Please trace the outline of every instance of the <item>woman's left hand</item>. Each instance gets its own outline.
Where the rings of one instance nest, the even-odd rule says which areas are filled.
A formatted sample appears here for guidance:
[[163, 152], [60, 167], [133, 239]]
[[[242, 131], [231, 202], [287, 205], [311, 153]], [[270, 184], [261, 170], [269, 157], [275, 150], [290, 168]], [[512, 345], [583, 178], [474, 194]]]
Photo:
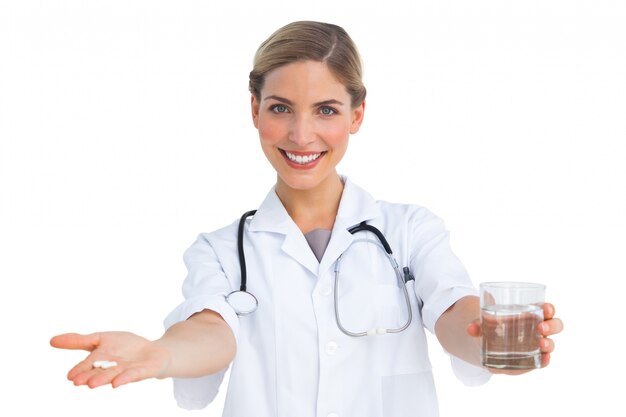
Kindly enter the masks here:
[[[559, 333], [563, 330], [563, 323], [560, 318], [555, 318], [555, 307], [549, 303], [544, 303], [543, 307], [544, 319], [538, 326], [538, 332], [542, 337], [539, 344], [542, 353], [541, 366], [546, 367], [550, 361], [550, 355], [553, 351], [555, 347], [554, 341], [548, 337]], [[508, 370], [504, 369], [486, 368], [491, 372], [495, 374], [501, 374], [516, 375], [528, 372], [530, 370]], [[471, 336], [476, 337], [480, 336], [480, 321], [473, 321], [467, 328], [467, 333]]]

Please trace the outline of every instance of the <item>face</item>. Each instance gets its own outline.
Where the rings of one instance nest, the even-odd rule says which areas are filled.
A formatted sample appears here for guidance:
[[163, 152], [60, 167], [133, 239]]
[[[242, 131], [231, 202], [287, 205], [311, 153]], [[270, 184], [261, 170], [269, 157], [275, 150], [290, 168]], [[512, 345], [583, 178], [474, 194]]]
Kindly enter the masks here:
[[266, 76], [260, 99], [252, 98], [252, 112], [254, 125], [258, 130], [262, 148], [269, 161], [277, 172], [279, 185], [288, 187], [295, 190], [305, 190], [314, 189], [330, 179], [336, 179], [336, 168], [346, 151], [350, 134], [355, 134], [359, 129], [363, 118], [364, 103], [355, 108], [351, 108], [351, 99], [344, 85], [337, 80], [324, 63], [312, 61], [302, 61], [289, 64], [270, 71]]

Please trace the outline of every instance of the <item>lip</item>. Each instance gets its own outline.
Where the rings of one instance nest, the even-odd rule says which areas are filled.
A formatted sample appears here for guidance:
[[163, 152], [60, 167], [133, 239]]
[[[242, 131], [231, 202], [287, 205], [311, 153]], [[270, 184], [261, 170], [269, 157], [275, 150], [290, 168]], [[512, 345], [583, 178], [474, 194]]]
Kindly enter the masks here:
[[[325, 155], [327, 151], [316, 151], [318, 152], [311, 151], [307, 152], [299, 151], [285, 150], [279, 148], [280, 153], [288, 166], [295, 169], [301, 170], [305, 170], [314, 168]], [[321, 155], [318, 158], [306, 164], [299, 164], [292, 161], [287, 157], [286, 152], [300, 156], [305, 156], [319, 154]]]

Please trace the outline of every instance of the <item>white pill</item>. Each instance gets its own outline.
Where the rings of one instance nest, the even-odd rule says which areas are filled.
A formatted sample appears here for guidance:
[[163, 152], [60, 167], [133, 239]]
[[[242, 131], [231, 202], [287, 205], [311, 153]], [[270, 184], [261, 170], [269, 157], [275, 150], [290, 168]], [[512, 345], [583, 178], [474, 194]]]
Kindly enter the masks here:
[[106, 369], [117, 366], [118, 364], [114, 361], [101, 360], [97, 361], [93, 361], [93, 367], [95, 368], [99, 368]]

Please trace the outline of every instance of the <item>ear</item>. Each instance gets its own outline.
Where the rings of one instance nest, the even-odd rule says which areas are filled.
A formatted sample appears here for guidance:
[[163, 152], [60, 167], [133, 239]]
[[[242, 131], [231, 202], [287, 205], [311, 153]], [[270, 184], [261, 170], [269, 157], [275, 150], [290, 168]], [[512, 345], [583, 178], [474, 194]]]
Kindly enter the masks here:
[[252, 94], [251, 97], [251, 110], [254, 127], [258, 129], [258, 122], [259, 114], [260, 104], [257, 100], [254, 94]]
[[350, 134], [354, 134], [358, 132], [363, 121], [364, 116], [365, 104], [364, 100], [359, 106], [351, 110], [351, 116], [352, 122], [351, 120]]

